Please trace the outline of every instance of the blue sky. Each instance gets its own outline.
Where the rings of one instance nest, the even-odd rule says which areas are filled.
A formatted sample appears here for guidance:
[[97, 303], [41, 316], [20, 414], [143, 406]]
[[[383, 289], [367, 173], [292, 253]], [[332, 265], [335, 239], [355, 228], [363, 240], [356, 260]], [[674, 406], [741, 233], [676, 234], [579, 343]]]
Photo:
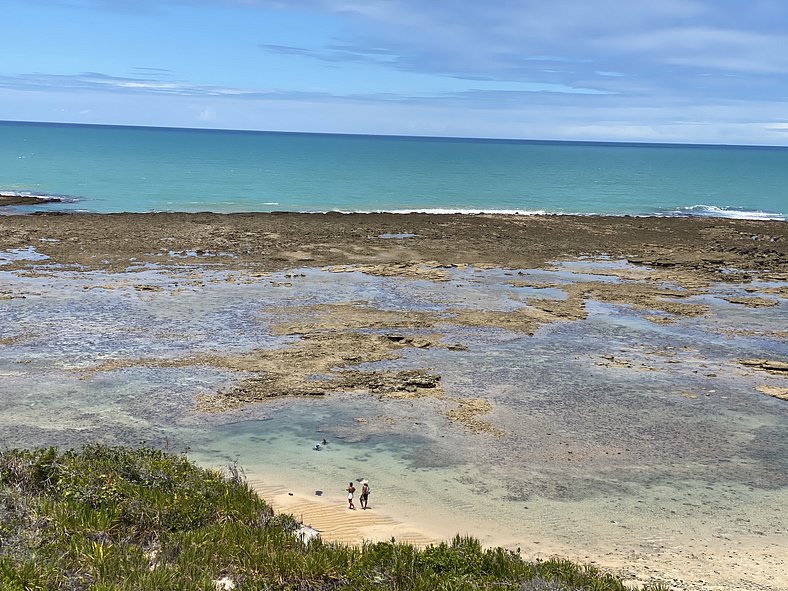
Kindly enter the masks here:
[[553, 139], [736, 143], [788, 145], [788, 2], [777, 0], [235, 0], [0, 0], [4, 42], [0, 62], [0, 119], [13, 120], [322, 132]]

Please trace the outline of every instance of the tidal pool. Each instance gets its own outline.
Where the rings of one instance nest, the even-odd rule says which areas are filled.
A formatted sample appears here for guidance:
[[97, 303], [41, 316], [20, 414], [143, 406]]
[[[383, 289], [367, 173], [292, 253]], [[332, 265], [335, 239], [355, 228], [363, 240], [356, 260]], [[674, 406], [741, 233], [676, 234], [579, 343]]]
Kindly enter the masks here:
[[[319, 490], [341, 502], [346, 481], [369, 478], [379, 508], [434, 528], [437, 537], [450, 530], [474, 533], [484, 541], [520, 549], [531, 558], [559, 553], [624, 569], [635, 577], [661, 563], [661, 577], [693, 576], [727, 586], [733, 576], [771, 590], [782, 584], [768, 571], [785, 560], [788, 495], [788, 402], [758, 393], [756, 385], [786, 386], [786, 378], [741, 366], [740, 358], [787, 359], [788, 301], [776, 298], [774, 307], [750, 308], [721, 298], [745, 293], [742, 286], [720, 285], [688, 300], [709, 306], [705, 315], [655, 324], [644, 310], [588, 300], [585, 319], [545, 324], [531, 336], [501, 329], [453, 324], [451, 309], [512, 311], [527, 298], [563, 299], [561, 285], [579, 281], [622, 281], [593, 271], [622, 269], [622, 263], [585, 261], [548, 270], [453, 269], [444, 283], [307, 269], [265, 276], [182, 267], [174, 269], [149, 268], [117, 274], [41, 269], [35, 273], [0, 269], [0, 347], [0, 439], [6, 447], [73, 446], [90, 441], [136, 445], [141, 442], [181, 452], [210, 467], [237, 462], [254, 478], [303, 491]], [[214, 415], [195, 411], [195, 396], [222, 390], [239, 378], [238, 373], [207, 365], [164, 367], [144, 362], [96, 372], [94, 366], [111, 360], [174, 359], [194, 354], [227, 355], [289, 346], [300, 338], [271, 330], [284, 315], [298, 316], [302, 307], [350, 303], [383, 310], [430, 313], [443, 320], [434, 326], [396, 330], [415, 335], [437, 335], [441, 343], [463, 343], [464, 351], [437, 347], [402, 349], [398, 358], [367, 364], [359, 369], [427, 369], [440, 375], [445, 397], [386, 398], [362, 390], [315, 398], [275, 398]], [[461, 400], [488, 400], [492, 409], [478, 418], [494, 429], [472, 433], [465, 424], [446, 418]], [[550, 285], [544, 288], [516, 284], [524, 278]], [[328, 443], [317, 453], [311, 447], [324, 438]], [[385, 326], [359, 330], [386, 332]]]

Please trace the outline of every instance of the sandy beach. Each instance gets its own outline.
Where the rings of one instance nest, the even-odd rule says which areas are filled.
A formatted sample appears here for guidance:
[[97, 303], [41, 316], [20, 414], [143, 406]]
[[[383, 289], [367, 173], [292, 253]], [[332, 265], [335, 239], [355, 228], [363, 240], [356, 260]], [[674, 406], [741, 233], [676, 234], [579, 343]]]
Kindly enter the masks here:
[[[461, 532], [476, 535], [484, 544], [518, 548], [528, 559], [560, 555], [608, 568], [633, 583], [661, 580], [678, 589], [788, 590], [788, 524], [781, 509], [788, 499], [784, 456], [786, 423], [788, 258], [788, 226], [785, 222], [698, 218], [380, 214], [171, 214], [0, 216], [0, 252], [9, 253], [1, 267], [0, 304], [25, 311], [0, 331], [0, 351], [8, 351], [5, 383], [35, 377], [24, 356], [44, 346], [34, 322], [37, 305], [44, 315], [48, 294], [70, 293], [69, 298], [111, 298], [90, 322], [113, 322], [119, 306], [145, 304], [144, 314], [199, 315], [203, 302], [240, 297], [248, 287], [268, 298], [253, 319], [242, 317], [228, 341], [245, 345], [197, 347], [184, 340], [175, 354], [163, 346], [135, 353], [133, 346], [67, 360], [63, 374], [79, 388], [156, 372], [177, 372], [161, 400], [178, 425], [240, 425], [277, 416], [310, 416], [312, 400], [325, 401], [330, 442], [325, 453], [286, 455], [246, 467], [251, 483], [276, 510], [292, 513], [328, 540], [352, 544], [392, 538], [425, 546]], [[368, 511], [346, 509], [338, 477], [355, 464], [379, 473]], [[42, 437], [27, 403], [9, 410], [33, 437]], [[197, 388], [182, 386], [198, 372], [222, 376]], [[91, 432], [91, 419], [83, 412], [64, 429]], [[595, 407], [603, 389], [620, 393]], [[398, 453], [416, 468], [403, 475]], [[720, 354], [703, 349], [711, 334]], [[504, 475], [515, 466], [525, 467], [507, 483]], [[285, 430], [277, 450], [287, 450], [290, 435]], [[527, 404], [514, 395], [527, 382]], [[366, 449], [385, 436], [389, 447]], [[211, 330], [218, 332], [230, 321], [223, 317]], [[174, 338], [163, 325], [157, 339]], [[363, 396], [363, 407], [352, 406], [352, 396]], [[414, 430], [431, 440], [410, 439]], [[85, 336], [70, 341], [77, 350]], [[232, 432], [236, 446], [244, 432]]]
[[444, 538], [419, 529], [417, 525], [400, 522], [391, 516], [372, 507], [363, 511], [360, 506], [353, 510], [337, 504], [335, 498], [325, 498], [290, 492], [286, 489], [279, 486], [271, 486], [263, 482], [249, 480], [251, 484], [262, 498], [268, 502], [276, 512], [291, 514], [305, 524], [317, 530], [323, 540], [352, 545], [359, 545], [365, 542], [389, 541], [392, 537], [399, 541], [423, 547], [438, 543]]
[[[665, 536], [657, 530], [652, 535], [653, 553], [631, 551], [624, 559], [615, 547], [617, 533], [614, 525], [587, 532], [573, 547], [548, 539], [538, 540], [517, 548], [529, 560], [544, 560], [557, 556], [595, 565], [618, 575], [628, 584], [636, 587], [660, 581], [677, 590], [729, 589], [736, 590], [786, 589], [784, 535], [767, 537], [743, 532], [737, 536], [734, 546], [719, 538], [713, 528], [692, 524], [682, 536]], [[437, 513], [402, 516], [389, 507], [352, 511], [342, 504], [341, 494], [332, 498], [316, 497], [304, 491], [296, 492], [252, 479], [250, 483], [275, 511], [290, 514], [317, 531], [325, 541], [356, 545], [394, 539], [422, 547], [450, 540], [458, 533], [481, 536], [486, 545], [512, 547], [512, 540], [507, 536], [497, 536], [495, 532], [469, 528], [461, 517]]]

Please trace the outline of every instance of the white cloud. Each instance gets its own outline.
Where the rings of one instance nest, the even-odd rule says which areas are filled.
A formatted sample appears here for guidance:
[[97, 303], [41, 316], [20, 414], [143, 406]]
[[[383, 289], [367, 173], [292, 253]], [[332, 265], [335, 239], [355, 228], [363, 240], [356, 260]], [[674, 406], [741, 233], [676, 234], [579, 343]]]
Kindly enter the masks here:
[[217, 113], [214, 109], [210, 107], [206, 107], [197, 115], [197, 120], [203, 122], [211, 122], [216, 121], [217, 117]]
[[610, 50], [635, 52], [649, 55], [656, 62], [700, 68], [707, 68], [753, 72], [783, 73], [788, 72], [788, 53], [784, 50], [788, 45], [788, 36], [699, 26], [660, 29], [636, 34], [606, 37], [595, 42], [598, 46]]
[[102, 90], [110, 92], [127, 92], [169, 94], [183, 96], [237, 96], [242, 97], [248, 95], [260, 96], [269, 91], [258, 89], [242, 89], [216, 85], [192, 84], [185, 82], [165, 82], [140, 78], [121, 77], [92, 72], [71, 75], [38, 73], [34, 74], [9, 76], [0, 75], [0, 88], [14, 88], [30, 90], [45, 90], [49, 89], [68, 90]]
[[[169, 106], [165, 113], [183, 124], [219, 125], [215, 108], [226, 126], [376, 133], [425, 133], [578, 139], [631, 139], [661, 141], [732, 141], [785, 143], [788, 87], [788, 3], [774, 1], [696, 0], [560, 0], [427, 1], [421, 0], [35, 0], [40, 3], [70, 4], [79, 9], [129, 10], [166, 16], [187, 5], [197, 18], [206, 5], [236, 6], [245, 19], [276, 10], [308, 15], [310, 24], [322, 19], [331, 20], [332, 37], [293, 35], [255, 40], [242, 50], [226, 39], [214, 48], [206, 38], [205, 54], [249, 51], [272, 68], [233, 79], [222, 72], [213, 80], [197, 65], [201, 79], [159, 67], [132, 68], [132, 76], [87, 73], [68, 76], [40, 74], [0, 75], [0, 91], [30, 90], [30, 94], [112, 95], [120, 106], [130, 98], [166, 106], [182, 99], [188, 123]], [[89, 116], [98, 119], [112, 115], [94, 108]], [[150, 66], [181, 63], [180, 56]], [[276, 71], [292, 72], [292, 76], [276, 78]]]

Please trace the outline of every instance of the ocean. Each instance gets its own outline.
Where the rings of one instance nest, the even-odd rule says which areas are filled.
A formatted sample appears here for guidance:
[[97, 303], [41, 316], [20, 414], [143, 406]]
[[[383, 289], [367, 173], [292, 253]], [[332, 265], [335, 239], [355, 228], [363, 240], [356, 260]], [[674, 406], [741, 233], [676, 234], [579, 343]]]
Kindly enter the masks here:
[[788, 148], [779, 147], [601, 143], [340, 135], [0, 122], [0, 193], [62, 197], [65, 203], [13, 208], [13, 213], [48, 210], [101, 212], [198, 211], [229, 212], [253, 211], [434, 212], [482, 212], [726, 217], [788, 220]]

